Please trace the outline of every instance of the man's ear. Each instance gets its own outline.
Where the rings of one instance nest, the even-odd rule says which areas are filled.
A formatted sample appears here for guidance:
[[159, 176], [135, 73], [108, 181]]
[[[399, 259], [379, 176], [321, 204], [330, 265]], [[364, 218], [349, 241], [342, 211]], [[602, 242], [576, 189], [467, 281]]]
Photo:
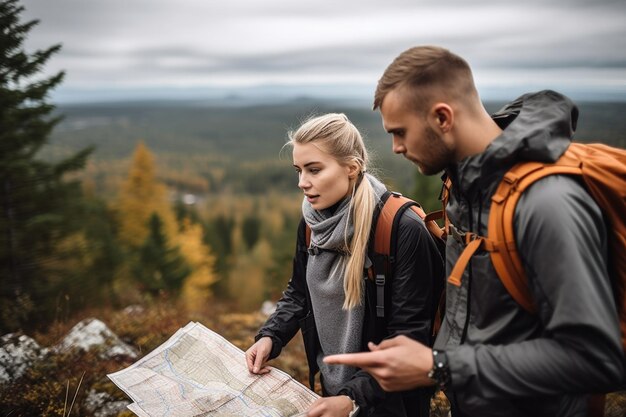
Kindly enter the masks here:
[[429, 119], [437, 129], [443, 133], [446, 133], [450, 131], [454, 122], [454, 112], [451, 106], [447, 104], [442, 102], [438, 102], [433, 105], [429, 114]]

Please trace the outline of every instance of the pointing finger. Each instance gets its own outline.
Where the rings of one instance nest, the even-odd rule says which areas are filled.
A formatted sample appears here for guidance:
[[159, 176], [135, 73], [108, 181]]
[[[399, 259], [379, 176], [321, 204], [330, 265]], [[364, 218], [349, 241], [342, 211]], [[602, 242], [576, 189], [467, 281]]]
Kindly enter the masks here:
[[363, 353], [341, 354], [327, 356], [322, 360], [326, 363], [331, 364], [341, 364], [353, 366], [361, 368], [373, 368], [381, 365], [381, 362], [379, 352], [361, 352]]

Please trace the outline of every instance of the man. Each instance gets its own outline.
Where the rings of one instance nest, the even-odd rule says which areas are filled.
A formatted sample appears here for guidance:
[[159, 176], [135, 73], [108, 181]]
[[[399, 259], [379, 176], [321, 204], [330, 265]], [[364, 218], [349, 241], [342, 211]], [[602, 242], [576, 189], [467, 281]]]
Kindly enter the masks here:
[[[327, 363], [340, 363], [361, 367], [374, 376], [385, 390], [393, 391], [436, 384], [446, 391], [455, 416], [581, 416], [587, 414], [589, 393], [604, 392], [616, 386], [623, 377], [623, 358], [617, 314], [607, 270], [607, 234], [601, 211], [577, 179], [561, 175], [553, 175], [540, 180], [524, 193], [514, 214], [516, 242], [538, 312], [531, 315], [514, 301], [498, 278], [487, 252], [480, 249], [472, 258], [459, 286], [447, 284], [446, 314], [433, 349], [401, 336], [369, 347], [374, 352], [326, 357]], [[444, 170], [453, 182], [446, 215], [459, 232], [486, 233], [491, 197], [505, 172], [517, 162], [526, 160], [555, 161], [569, 146], [578, 114], [577, 108], [569, 99], [551, 90], [524, 95], [490, 118], [480, 101], [469, 66], [463, 59], [442, 48], [426, 46], [409, 49], [396, 58], [378, 82], [373, 109], [380, 108], [384, 127], [392, 136], [394, 152], [403, 155], [417, 165], [423, 174], [432, 175]], [[446, 265], [449, 274], [465, 245], [451, 236], [447, 240]]]

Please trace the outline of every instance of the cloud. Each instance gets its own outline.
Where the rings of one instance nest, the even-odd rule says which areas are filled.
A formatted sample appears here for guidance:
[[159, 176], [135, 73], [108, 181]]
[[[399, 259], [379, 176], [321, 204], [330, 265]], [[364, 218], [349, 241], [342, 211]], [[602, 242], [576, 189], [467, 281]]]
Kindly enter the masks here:
[[198, 0], [23, 0], [26, 8], [25, 19], [39, 18], [42, 22], [30, 34], [27, 45], [30, 49], [43, 48], [58, 42], [63, 44], [63, 51], [50, 61], [47, 73], [68, 70], [63, 88], [153, 87], [274, 83], [374, 82], [398, 53], [416, 44], [439, 44], [466, 58], [474, 69], [478, 79], [485, 80], [484, 74], [490, 74], [490, 83], [509, 82], [510, 74], [548, 74], [561, 70], [563, 79], [584, 77], [591, 86], [596, 76], [609, 77], [606, 82], [626, 86], [619, 74], [626, 71], [626, 2], [571, 0], [505, 2], [493, 0], [432, 2], [409, 0], [360, 0], [297, 2], [282, 0], [232, 0], [225, 2]]

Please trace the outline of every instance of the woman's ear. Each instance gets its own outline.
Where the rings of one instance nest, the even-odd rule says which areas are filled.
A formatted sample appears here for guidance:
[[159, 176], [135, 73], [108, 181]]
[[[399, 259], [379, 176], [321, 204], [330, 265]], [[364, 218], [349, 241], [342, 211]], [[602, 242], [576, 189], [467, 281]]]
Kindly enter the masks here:
[[360, 165], [354, 161], [353, 161], [347, 165], [348, 171], [348, 176], [351, 180], [356, 178], [359, 174], [361, 170]]

